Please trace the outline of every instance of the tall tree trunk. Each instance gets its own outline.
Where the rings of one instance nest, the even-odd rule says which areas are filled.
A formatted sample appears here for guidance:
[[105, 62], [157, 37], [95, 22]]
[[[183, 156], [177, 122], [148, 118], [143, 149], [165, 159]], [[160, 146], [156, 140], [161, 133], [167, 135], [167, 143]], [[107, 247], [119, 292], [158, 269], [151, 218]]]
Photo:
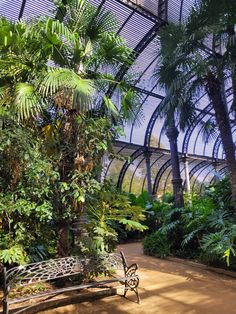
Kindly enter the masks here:
[[69, 223], [66, 219], [62, 219], [59, 221], [58, 228], [58, 232], [57, 251], [57, 256], [60, 257], [65, 257], [69, 255], [69, 243], [68, 239], [69, 237]]
[[170, 144], [171, 161], [172, 167], [172, 180], [174, 195], [175, 201], [175, 205], [178, 209], [184, 206], [183, 191], [182, 183], [182, 179], [180, 174], [179, 159], [177, 141], [178, 135], [179, 133], [175, 125], [174, 120], [168, 128], [166, 134], [169, 140]]
[[232, 194], [235, 210], [236, 208], [236, 166], [235, 149], [235, 145], [233, 141], [232, 133], [227, 106], [224, 93], [224, 82], [219, 80], [212, 72], [209, 72], [207, 76], [207, 89], [209, 97], [212, 102], [218, 127], [221, 135], [223, 147], [225, 152], [226, 160], [229, 172], [230, 179], [231, 183]]
[[[60, 132], [60, 139], [61, 143], [60, 143], [64, 150], [63, 155], [60, 161], [60, 173], [61, 181], [64, 182], [70, 183], [70, 175], [74, 168], [76, 154], [77, 142], [77, 135], [78, 135], [76, 119], [77, 115], [74, 109], [70, 109], [67, 113], [61, 127]], [[57, 251], [57, 255], [60, 257], [68, 256], [69, 252], [69, 231], [71, 223], [70, 219], [66, 218], [60, 218], [58, 225], [58, 232]], [[60, 204], [61, 208], [60, 209], [60, 217], [63, 217], [64, 213], [64, 210], [66, 206], [65, 204]], [[67, 201], [71, 203], [67, 205], [69, 206], [73, 203], [73, 199]]]

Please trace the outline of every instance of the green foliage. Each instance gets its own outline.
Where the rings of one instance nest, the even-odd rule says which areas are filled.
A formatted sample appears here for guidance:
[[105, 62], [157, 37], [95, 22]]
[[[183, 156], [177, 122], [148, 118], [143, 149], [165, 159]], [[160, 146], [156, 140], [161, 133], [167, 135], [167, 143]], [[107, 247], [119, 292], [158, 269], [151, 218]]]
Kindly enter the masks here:
[[90, 219], [90, 225], [89, 229], [91, 237], [93, 238], [96, 251], [101, 253], [113, 251], [118, 239], [118, 233], [121, 225], [128, 231], [137, 230], [142, 232], [148, 228], [141, 223], [145, 220], [145, 210], [139, 206], [133, 205], [131, 203], [128, 195], [120, 193], [107, 182], [93, 197], [89, 203], [88, 211]]
[[234, 269], [235, 267], [236, 222], [234, 212], [232, 211], [231, 194], [229, 180], [230, 179], [226, 178], [205, 189], [205, 194], [200, 196], [196, 194], [189, 195], [185, 195], [185, 201], [186, 207], [176, 209], [169, 205], [163, 202], [154, 202], [156, 209], [156, 217], [158, 217], [158, 224], [156, 224], [156, 231], [152, 232], [153, 237], [145, 239], [144, 244], [144, 251], [146, 252], [145, 245], [152, 245], [152, 239], [155, 244], [155, 236], [159, 248], [159, 237], [165, 237], [166, 244], [172, 255], [188, 258], [198, 259], [208, 264], [212, 264], [218, 266], [224, 266], [224, 263]]
[[[118, 81], [114, 76], [115, 70], [121, 66], [130, 66], [133, 62], [133, 53], [122, 37], [116, 35], [116, 22], [112, 14], [101, 8], [97, 9], [83, 0], [71, 0], [66, 3], [56, 0], [56, 11], [61, 13], [54, 18], [48, 17], [33, 19], [28, 23], [21, 21], [14, 23], [0, 17], [0, 215], [0, 233], [1, 239], [0, 248], [4, 254], [0, 258], [3, 263], [20, 263], [27, 260], [37, 261], [54, 255], [57, 247], [59, 254], [69, 254], [71, 248], [68, 244], [68, 227], [81, 216], [82, 208], [90, 210], [91, 227], [90, 231], [96, 247], [102, 251], [111, 249], [107, 242], [115, 242], [116, 237], [112, 224], [124, 225], [127, 230], [135, 229], [144, 230], [140, 222], [144, 218], [139, 210], [129, 204], [129, 200], [115, 192], [113, 197], [107, 199], [105, 188], [99, 181], [102, 166], [101, 161], [103, 154], [113, 157], [112, 142], [120, 133], [124, 123], [137, 117], [140, 97], [132, 87], [131, 76]], [[117, 109], [107, 94], [108, 89], [116, 87], [119, 91], [121, 108]], [[63, 241], [64, 247], [70, 248], [60, 250]], [[64, 20], [62, 12], [67, 12]], [[64, 222], [65, 229], [60, 229]]]
[[167, 235], [159, 231], [157, 231], [149, 235], [144, 239], [143, 244], [143, 249], [145, 254], [155, 256], [161, 258], [163, 258], [171, 255], [170, 245], [168, 241]]
[[6, 249], [2, 249], [0, 252], [0, 262], [6, 264], [22, 264], [26, 263], [27, 259], [27, 257], [26, 253], [23, 248], [17, 245], [11, 247]]
[[[19, 264], [37, 259], [42, 259], [50, 254], [47, 249], [54, 241], [55, 230], [52, 226], [54, 216], [52, 200], [52, 187], [58, 179], [58, 173], [52, 167], [51, 161], [42, 155], [40, 144], [33, 135], [33, 133], [17, 124], [14, 125], [9, 119], [3, 130], [0, 130], [0, 162], [0, 218], [0, 250], [1, 248], [0, 262], [11, 264]], [[37, 243], [44, 247], [44, 254], [36, 249]], [[35, 252], [32, 251], [35, 246]], [[47, 227], [51, 224], [51, 228]]]

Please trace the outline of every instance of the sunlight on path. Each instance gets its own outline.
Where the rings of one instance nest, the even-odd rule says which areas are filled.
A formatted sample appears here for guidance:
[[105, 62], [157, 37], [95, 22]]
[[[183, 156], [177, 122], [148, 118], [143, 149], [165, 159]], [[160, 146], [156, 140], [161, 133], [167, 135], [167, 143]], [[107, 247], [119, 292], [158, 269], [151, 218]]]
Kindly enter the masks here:
[[118, 296], [108, 297], [104, 299], [97, 301], [68, 306], [45, 312], [39, 312], [42, 314], [54, 314], [71, 313], [75, 314], [79, 313], [84, 314], [92, 313], [111, 314], [120, 314], [124, 313], [137, 314], [145, 314], [147, 313], [160, 314], [236, 314], [236, 280], [226, 276], [213, 273], [186, 265], [154, 258], [143, 255], [142, 251], [142, 247], [140, 243], [133, 243], [119, 246], [118, 250], [123, 250], [127, 258], [129, 264], [135, 262], [139, 264], [140, 286], [140, 292], [142, 303], [139, 305], [134, 302], [136, 300], [134, 294], [130, 292], [127, 293], [128, 300]]

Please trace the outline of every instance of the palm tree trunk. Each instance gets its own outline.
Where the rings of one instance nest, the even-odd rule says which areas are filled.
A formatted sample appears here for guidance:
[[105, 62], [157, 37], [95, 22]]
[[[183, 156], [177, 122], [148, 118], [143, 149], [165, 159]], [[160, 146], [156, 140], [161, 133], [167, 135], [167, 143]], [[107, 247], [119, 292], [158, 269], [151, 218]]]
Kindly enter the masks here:
[[175, 125], [174, 120], [168, 128], [166, 134], [169, 140], [170, 144], [171, 161], [172, 167], [172, 181], [174, 194], [175, 202], [175, 207], [180, 208], [184, 206], [183, 190], [182, 183], [182, 179], [180, 174], [179, 157], [178, 153], [177, 140], [179, 132], [178, 131]]
[[222, 92], [224, 82], [222, 82], [211, 72], [209, 72], [206, 79], [207, 81], [207, 91], [211, 101], [212, 101], [213, 106], [217, 123], [220, 133], [222, 140], [223, 147], [225, 152], [226, 160], [229, 172], [230, 179], [231, 183], [232, 194], [235, 210], [236, 208], [236, 166], [235, 149], [235, 145], [233, 141], [232, 133], [226, 101], [224, 96]]
[[[76, 151], [77, 143], [77, 125], [75, 120], [76, 118], [76, 113], [72, 110], [68, 110], [61, 127], [60, 134], [60, 144], [63, 148], [63, 154], [59, 165], [61, 181], [64, 182], [70, 183], [71, 178], [70, 177], [71, 172], [74, 170], [74, 163]], [[69, 232], [71, 221], [67, 218], [60, 218], [58, 225], [58, 232], [57, 251], [57, 256], [62, 257], [68, 256], [70, 248], [69, 247]], [[65, 204], [60, 204], [61, 209], [60, 210], [60, 217], [63, 217], [64, 215]], [[73, 203], [73, 199], [68, 200], [69, 204], [68, 205], [69, 207]]]

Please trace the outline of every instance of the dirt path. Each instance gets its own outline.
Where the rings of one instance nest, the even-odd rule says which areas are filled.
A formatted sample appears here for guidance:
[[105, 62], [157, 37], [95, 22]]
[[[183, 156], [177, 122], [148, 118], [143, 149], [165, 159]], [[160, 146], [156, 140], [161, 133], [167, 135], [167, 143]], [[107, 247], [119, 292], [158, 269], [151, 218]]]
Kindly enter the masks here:
[[135, 297], [133, 293], [128, 292], [127, 296], [130, 300], [117, 296], [113, 296], [97, 301], [68, 306], [45, 312], [39, 314], [88, 314], [92, 313], [107, 314], [122, 314], [124, 313], [137, 314], [232, 314], [236, 313], [236, 280], [226, 276], [212, 273], [209, 271], [203, 270], [186, 265], [145, 256], [142, 252], [142, 247], [140, 243], [121, 245], [119, 249], [123, 250], [129, 263], [135, 262], [139, 264], [140, 286], [140, 292], [142, 303], [139, 305], [135, 303]]

